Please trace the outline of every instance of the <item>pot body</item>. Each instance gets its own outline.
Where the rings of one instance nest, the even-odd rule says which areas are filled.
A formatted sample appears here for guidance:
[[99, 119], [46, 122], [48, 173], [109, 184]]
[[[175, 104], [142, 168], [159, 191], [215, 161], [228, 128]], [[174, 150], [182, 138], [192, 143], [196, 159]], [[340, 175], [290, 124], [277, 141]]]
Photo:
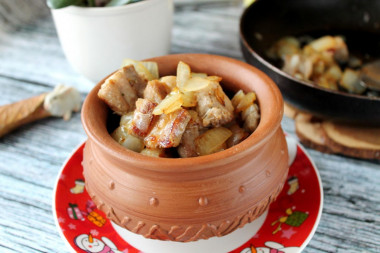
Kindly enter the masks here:
[[[285, 139], [282, 131], [279, 127], [273, 136], [268, 142], [252, 151], [246, 156], [229, 163], [218, 161], [211, 162], [206, 165], [199, 165], [198, 171], [189, 179], [188, 172], [182, 172], [180, 168], [174, 168], [172, 173], [157, 173], [136, 166], [131, 162], [111, 159], [103, 149], [90, 140], [85, 145], [83, 165], [87, 191], [98, 207], [106, 213], [107, 217], [119, 225], [131, 231], [142, 235], [147, 238], [180, 241], [192, 241], [217, 236], [223, 236], [252, 221], [261, 215], [275, 199], [281, 190], [287, 174], [287, 167], [280, 165], [287, 160]], [[207, 176], [207, 171], [214, 170], [212, 174]], [[148, 162], [145, 167], [150, 168]], [[282, 174], [276, 171], [281, 170]]]
[[80, 7], [72, 6], [61, 9], [52, 10], [52, 13], [59, 39], [66, 57], [72, 66], [76, 71], [95, 83], [98, 83], [102, 78], [121, 66], [123, 59], [128, 58], [138, 60], [168, 54], [170, 50], [173, 9], [173, 0], [150, 0], [116, 7]]
[[252, 221], [264, 213], [280, 192], [287, 176], [288, 168], [288, 155], [286, 141], [280, 126], [283, 110], [283, 103], [280, 92], [274, 83], [260, 71], [250, 65], [225, 57], [206, 55], [183, 54], [185, 55], [172, 55], [151, 59], [158, 62], [161, 76], [175, 73], [179, 59], [189, 64], [195, 72], [206, 72], [211, 75], [219, 75], [223, 78], [222, 85], [224, 89], [236, 91], [240, 89], [256, 91], [261, 112], [261, 120], [257, 129], [245, 140], [239, 144], [226, 150], [214, 154], [192, 158], [156, 158], [144, 156], [126, 149], [113, 140], [107, 132], [107, 120], [109, 112], [104, 103], [97, 98], [97, 92], [102, 82], [99, 83], [87, 97], [82, 110], [82, 121], [89, 138], [85, 146], [83, 165], [87, 191], [100, 210], [104, 211], [109, 219], [128, 230], [148, 238], [184, 242], [194, 241], [215, 236], [224, 236]]

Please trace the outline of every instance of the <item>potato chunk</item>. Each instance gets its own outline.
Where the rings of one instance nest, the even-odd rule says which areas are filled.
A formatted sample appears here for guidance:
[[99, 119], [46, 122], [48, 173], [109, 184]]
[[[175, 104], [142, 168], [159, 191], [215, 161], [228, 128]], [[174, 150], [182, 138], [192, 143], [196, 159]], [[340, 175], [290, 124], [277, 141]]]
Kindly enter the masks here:
[[143, 149], [140, 153], [147, 156], [156, 157], [167, 157], [166, 152], [165, 154], [165, 149], [158, 148], [156, 149], [152, 149], [147, 148]]
[[214, 153], [222, 150], [226, 148], [226, 141], [231, 137], [232, 133], [229, 129], [222, 127], [218, 127], [210, 129], [201, 135], [195, 140], [196, 146], [196, 148], [198, 155], [206, 155]]
[[133, 151], [138, 152], [142, 151], [144, 148], [144, 142], [140, 139], [134, 136], [129, 134], [128, 131], [127, 127], [123, 125], [121, 125], [113, 132], [111, 136], [120, 144], [128, 149]]

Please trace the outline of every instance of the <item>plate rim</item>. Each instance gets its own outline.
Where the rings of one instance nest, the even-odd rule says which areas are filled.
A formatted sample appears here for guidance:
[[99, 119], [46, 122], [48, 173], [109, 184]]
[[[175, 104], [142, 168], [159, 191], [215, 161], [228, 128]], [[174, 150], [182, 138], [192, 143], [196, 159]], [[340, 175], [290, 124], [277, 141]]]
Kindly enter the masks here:
[[63, 171], [66, 167], [68, 163], [73, 156], [82, 146], [83, 145], [84, 146], [87, 140], [85, 140], [79, 144], [71, 151], [69, 155], [65, 160], [63, 164], [59, 170], [58, 174], [56, 177], [52, 195], [53, 195], [52, 208], [53, 216], [55, 225], [61, 238], [62, 238], [66, 246], [69, 250], [69, 252], [73, 252], [74, 253], [76, 252], [74, 248], [73, 248], [68, 240], [64, 234], [59, 224], [57, 215], [56, 206], [56, 200], [57, 202], [56, 196], [58, 185]]
[[317, 167], [313, 160], [311, 158], [305, 147], [300, 143], [297, 140], [297, 145], [304, 153], [311, 163], [317, 176], [318, 182], [319, 182], [320, 198], [320, 206], [318, 212], [318, 214], [313, 227], [311, 231], [308, 236], [300, 247], [300, 251], [298, 252], [302, 252], [306, 247], [309, 243], [314, 235], [319, 224], [322, 216], [324, 201], [324, 197], [323, 184]]

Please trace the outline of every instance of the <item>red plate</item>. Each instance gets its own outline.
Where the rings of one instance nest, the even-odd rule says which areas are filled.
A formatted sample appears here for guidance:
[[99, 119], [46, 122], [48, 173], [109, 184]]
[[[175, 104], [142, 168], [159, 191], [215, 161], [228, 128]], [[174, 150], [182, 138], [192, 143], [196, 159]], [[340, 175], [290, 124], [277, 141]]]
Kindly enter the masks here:
[[[323, 195], [322, 184], [317, 169], [303, 148], [298, 144], [296, 157], [290, 168], [286, 184], [275, 202], [271, 204], [265, 222], [254, 236], [243, 245], [239, 245], [231, 253], [240, 253], [273, 252], [280, 253], [301, 252], [313, 235], [319, 222], [322, 210]], [[72, 250], [79, 252], [113, 252], [136, 253], [141, 252], [127, 243], [116, 233], [106, 215], [95, 207], [84, 187], [83, 169], [81, 163], [84, 144], [82, 144], [69, 158], [63, 167], [58, 177], [55, 190], [55, 199], [53, 209], [55, 220], [61, 236]]]

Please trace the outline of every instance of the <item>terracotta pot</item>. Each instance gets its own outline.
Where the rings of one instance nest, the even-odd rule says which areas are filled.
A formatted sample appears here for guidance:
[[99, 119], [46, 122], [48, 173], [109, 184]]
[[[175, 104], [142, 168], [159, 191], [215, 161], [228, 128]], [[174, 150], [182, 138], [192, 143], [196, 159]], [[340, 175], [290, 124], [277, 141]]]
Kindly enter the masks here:
[[161, 76], [175, 74], [177, 65], [180, 60], [189, 64], [194, 72], [202, 72], [223, 77], [222, 85], [224, 89], [235, 92], [240, 89], [256, 92], [261, 112], [261, 118], [258, 128], [243, 142], [227, 150], [210, 155], [192, 158], [158, 158], [148, 157], [126, 149], [113, 140], [107, 130], [107, 119], [110, 114], [109, 109], [97, 96], [97, 92], [104, 79], [91, 91], [84, 102], [82, 112], [82, 120], [88, 139], [84, 151], [83, 165], [87, 191], [99, 209], [106, 213], [107, 217], [117, 224], [133, 232], [149, 238], [185, 242], [228, 234], [259, 217], [275, 199], [281, 190], [288, 172], [288, 155], [286, 143], [280, 124], [283, 113], [283, 101], [279, 90], [270, 78], [255, 68], [242, 62], [221, 56], [194, 54], [184, 54], [180, 55], [171, 55], [150, 59], [158, 63]]

